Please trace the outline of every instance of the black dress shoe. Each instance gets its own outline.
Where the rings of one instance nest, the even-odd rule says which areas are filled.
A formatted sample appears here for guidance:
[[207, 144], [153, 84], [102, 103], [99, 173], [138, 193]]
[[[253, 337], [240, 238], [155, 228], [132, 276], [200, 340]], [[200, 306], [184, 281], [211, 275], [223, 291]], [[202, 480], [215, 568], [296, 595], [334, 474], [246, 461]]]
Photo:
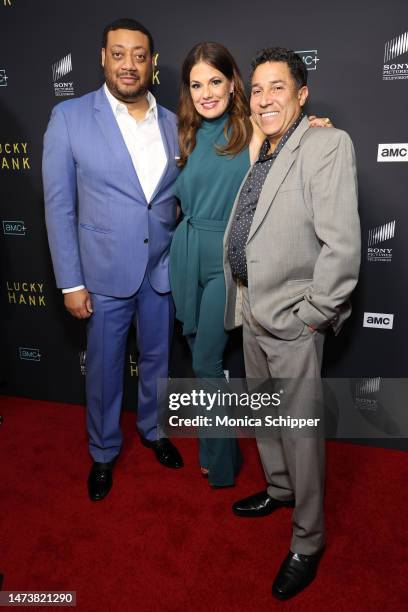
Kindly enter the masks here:
[[91, 469], [88, 479], [88, 488], [89, 496], [92, 501], [98, 501], [106, 497], [110, 490], [113, 482], [112, 477], [113, 462], [106, 463], [94, 462]]
[[161, 464], [167, 467], [176, 469], [184, 466], [183, 460], [178, 450], [171, 442], [168, 438], [161, 438], [155, 441], [151, 441], [141, 437], [142, 444], [147, 447], [152, 449], [155, 453], [156, 457]]
[[238, 501], [233, 504], [232, 509], [235, 515], [246, 517], [261, 517], [266, 516], [281, 507], [294, 507], [294, 501], [285, 502], [274, 499], [268, 495], [267, 491], [263, 491]]
[[296, 595], [308, 586], [316, 576], [318, 564], [322, 553], [320, 552], [313, 555], [306, 555], [290, 552], [283, 563], [276, 577], [272, 587], [272, 594], [277, 598], [281, 600], [286, 600]]

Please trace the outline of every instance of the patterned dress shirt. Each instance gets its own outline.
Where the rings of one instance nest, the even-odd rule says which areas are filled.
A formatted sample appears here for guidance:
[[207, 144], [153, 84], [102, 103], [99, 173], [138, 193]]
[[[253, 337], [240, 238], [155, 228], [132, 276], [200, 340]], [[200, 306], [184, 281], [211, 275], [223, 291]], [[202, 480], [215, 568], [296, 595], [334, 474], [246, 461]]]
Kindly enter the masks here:
[[238, 279], [246, 286], [248, 285], [247, 264], [245, 248], [255, 212], [262, 189], [267, 176], [275, 160], [285, 144], [300, 123], [304, 116], [302, 113], [295, 122], [285, 133], [280, 140], [273, 153], [268, 155], [269, 145], [269, 140], [265, 139], [260, 151], [259, 156], [248, 175], [239, 195], [239, 199], [230, 230], [228, 246], [228, 256], [233, 276]]

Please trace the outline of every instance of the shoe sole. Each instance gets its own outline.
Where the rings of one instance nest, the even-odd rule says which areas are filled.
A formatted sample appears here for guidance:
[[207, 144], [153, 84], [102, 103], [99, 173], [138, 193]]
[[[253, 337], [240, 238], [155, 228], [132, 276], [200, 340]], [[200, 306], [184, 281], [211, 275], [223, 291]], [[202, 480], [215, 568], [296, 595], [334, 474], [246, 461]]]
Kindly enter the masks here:
[[242, 511], [233, 510], [233, 513], [237, 516], [245, 518], [262, 518], [268, 516], [274, 512], [274, 511], [279, 509], [275, 508], [275, 509], [265, 513], [253, 513]]
[[259, 512], [253, 513], [250, 511], [243, 511], [237, 510], [233, 508], [232, 510], [235, 515], [246, 518], [260, 518], [268, 516], [277, 510], [281, 508], [294, 508], [294, 503], [285, 503], [265, 512]]

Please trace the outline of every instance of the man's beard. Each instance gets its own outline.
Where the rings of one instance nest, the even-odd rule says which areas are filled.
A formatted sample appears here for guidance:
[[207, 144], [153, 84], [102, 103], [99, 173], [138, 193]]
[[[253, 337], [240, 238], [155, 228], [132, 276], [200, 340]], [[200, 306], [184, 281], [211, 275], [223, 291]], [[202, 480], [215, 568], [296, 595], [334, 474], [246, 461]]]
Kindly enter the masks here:
[[130, 103], [138, 100], [145, 97], [147, 93], [149, 88], [149, 84], [151, 79], [147, 79], [143, 82], [141, 82], [139, 75], [130, 74], [129, 76], [135, 76], [138, 80], [134, 86], [120, 86], [107, 75], [105, 73], [105, 78], [107, 86], [110, 91], [115, 97], [121, 101]]

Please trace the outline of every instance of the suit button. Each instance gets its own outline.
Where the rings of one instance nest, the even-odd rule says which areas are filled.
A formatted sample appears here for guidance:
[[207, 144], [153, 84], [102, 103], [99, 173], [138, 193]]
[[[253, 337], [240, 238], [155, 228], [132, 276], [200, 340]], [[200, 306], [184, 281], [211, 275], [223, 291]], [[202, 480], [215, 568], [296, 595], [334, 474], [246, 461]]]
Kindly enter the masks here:
[[149, 211], [152, 207], [151, 203], [150, 205], [149, 203], [147, 207], [148, 209]]
[[145, 245], [147, 242], [148, 244], [148, 240], [146, 237], [144, 240]]

